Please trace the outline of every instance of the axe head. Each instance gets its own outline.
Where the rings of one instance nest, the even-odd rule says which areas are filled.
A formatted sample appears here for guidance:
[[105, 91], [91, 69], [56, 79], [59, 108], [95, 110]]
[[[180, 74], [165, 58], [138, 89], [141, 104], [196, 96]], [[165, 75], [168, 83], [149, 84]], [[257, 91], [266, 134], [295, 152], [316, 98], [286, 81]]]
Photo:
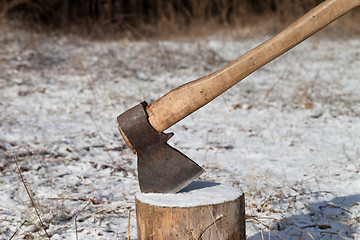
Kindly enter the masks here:
[[189, 158], [166, 143], [173, 135], [173, 133], [162, 133], [156, 131], [149, 122], [145, 107], [148, 105], [144, 102], [118, 116], [119, 129], [126, 142], [133, 150], [137, 152], [138, 158], [138, 175], [140, 188], [142, 192], [169, 193], [174, 193], [180, 190], [189, 184], [201, 175], [204, 171], [201, 167]]

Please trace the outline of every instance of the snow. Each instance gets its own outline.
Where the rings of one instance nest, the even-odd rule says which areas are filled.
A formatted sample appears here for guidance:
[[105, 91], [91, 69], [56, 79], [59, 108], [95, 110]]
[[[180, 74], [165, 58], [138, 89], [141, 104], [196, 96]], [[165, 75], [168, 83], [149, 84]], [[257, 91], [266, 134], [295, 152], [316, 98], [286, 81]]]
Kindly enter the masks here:
[[[119, 114], [144, 100], [150, 103], [174, 88], [186, 82], [209, 74], [267, 39], [269, 36], [241, 38], [226, 35], [165, 41], [119, 41], [101, 42], [91, 41], [74, 36], [46, 35], [2, 28], [0, 33], [0, 239], [40, 238], [45, 236], [14, 165], [12, 157], [16, 158], [46, 226], [53, 239], [76, 239], [76, 233], [80, 239], [136, 239], [135, 195], [139, 190], [137, 178], [136, 157], [125, 144], [118, 132], [116, 118]], [[220, 183], [240, 189], [245, 195], [247, 220], [246, 227], [248, 239], [360, 239], [360, 214], [360, 97], [360, 41], [358, 36], [349, 37], [320, 34], [308, 40], [273, 62], [260, 69], [218, 98], [169, 129], [176, 134], [169, 142], [207, 170], [198, 180]], [[76, 216], [78, 221], [76, 230], [74, 221]]]
[[143, 203], [155, 206], [162, 207], [177, 207], [181, 208], [202, 206], [207, 205], [213, 205], [233, 201], [240, 197], [243, 193], [239, 189], [223, 184], [211, 182], [201, 181], [194, 181], [186, 187], [179, 192], [171, 194], [149, 193], [142, 193], [140, 192], [135, 195], [136, 199]]

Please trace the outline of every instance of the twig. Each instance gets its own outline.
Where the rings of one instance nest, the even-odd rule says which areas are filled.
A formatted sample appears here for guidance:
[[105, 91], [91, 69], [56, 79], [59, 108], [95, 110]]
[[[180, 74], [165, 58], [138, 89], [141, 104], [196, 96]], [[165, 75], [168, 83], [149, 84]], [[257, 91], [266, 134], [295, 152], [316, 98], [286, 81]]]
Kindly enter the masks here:
[[16, 160], [14, 156], [13, 159], [15, 163], [17, 170], [20, 176], [27, 193], [30, 199], [32, 205], [42, 226], [49, 240], [50, 238], [50, 237], [43, 222], [37, 209], [34, 201], [31, 195], [29, 190], [28, 189], [21, 172], [20, 168], [19, 168]]
[[9, 240], [13, 239], [13, 238], [17, 233], [21, 227], [25, 224], [26, 221], [23, 221], [25, 222], [21, 222], [23, 223], [18, 227], [14, 233], [9, 239]]
[[220, 237], [220, 233], [218, 228], [216, 222], [223, 218], [225, 216], [221, 215], [219, 216], [215, 219], [213, 214], [211, 210], [209, 205], [208, 204], [208, 208], [212, 218], [213, 222], [214, 225], [217, 231], [219, 239], [221, 240], [222, 238]]
[[127, 240], [130, 240], [130, 222], [131, 212], [131, 208], [129, 208], [128, 217], [128, 236]]
[[[261, 212], [260, 212], [262, 216], [265, 206], [266, 208], [267, 203], [264, 203], [261, 207]], [[262, 226], [260, 230], [261, 234], [262, 240], [264, 239], [263, 227]], [[263, 224], [263, 219], [261, 216], [260, 220], [260, 224], [263, 226], [265, 226], [264, 222]], [[270, 227], [267, 228], [270, 230]]]
[[213, 225], [215, 225], [216, 230], [219, 238], [221, 240], [220, 233], [218, 228], [216, 224], [216, 222], [223, 218], [225, 216], [221, 215], [219, 216], [215, 219], [212, 213], [209, 205], [208, 204], [209, 211], [211, 215], [213, 222], [204, 229], [199, 236], [198, 239], [202, 239], [202, 236], [206, 231], [208, 229]]
[[[271, 232], [269, 230], [268, 239], [270, 240], [271, 238]], [[270, 226], [270, 218], [268, 218], [268, 226]]]
[[[80, 220], [85, 219], [99, 213], [107, 211], [108, 212], [110, 212], [115, 210], [119, 207], [113, 209], [105, 208], [101, 209], [89, 214], [82, 217], [77, 220]], [[70, 225], [73, 221], [71, 221], [67, 223], [50, 231], [52, 233], [64, 228], [65, 228]], [[123, 204], [134, 203], [132, 202], [127, 202], [129, 203], [125, 203]]]
[[[87, 112], [91, 119], [95, 127], [100, 140], [104, 146], [106, 146], [105, 143], [105, 142], [101, 135], [98, 127], [91, 113], [92, 112]], [[108, 155], [111, 162], [114, 163], [114, 159], [113, 158], [110, 154], [109, 151], [106, 151], [107, 155]]]
[[350, 214], [352, 214], [352, 212], [346, 209], [336, 205], [332, 203], [328, 203], [327, 206], [331, 206], [331, 207], [340, 209]]
[[338, 233], [329, 231], [326, 231], [321, 233], [326, 233], [335, 235], [340, 237], [346, 240], [351, 240], [342, 235]]
[[313, 235], [312, 237], [311, 233], [307, 232], [307, 235], [313, 240], [314, 240]]
[[269, 227], [271, 226], [268, 226], [255, 218], [249, 218], [251, 219], [265, 227], [270, 231], [276, 235], [280, 238], [284, 240], [285, 240], [282, 236], [275, 232]]
[[[215, 220], [200, 233], [202, 234], [200, 234], [198, 239], [202, 239], [202, 235], [204, 234], [206, 230], [210, 228], [211, 226], [215, 224], [216, 227], [216, 222], [223, 218], [223, 216], [221, 216], [216, 219], [213, 219]], [[219, 231], [217, 227], [216, 228], [217, 232]], [[219, 235], [218, 235], [219, 237], [221, 236]]]
[[331, 192], [332, 190], [331, 178], [330, 171], [330, 165], [328, 156], [326, 153], [326, 165], [328, 178], [328, 182], [330, 187]]
[[[100, 133], [100, 131], [91, 113], [92, 112], [87, 112], [87, 113], [90, 117], [95, 127], [100, 140], [101, 141], [103, 146], [105, 147], [106, 145], [105, 146], [105, 141], [102, 137]], [[105, 149], [104, 150], [107, 154], [112, 164], [115, 162], [114, 159], [110, 153], [110, 152]], [[121, 166], [121, 170], [127, 172], [127, 173], [131, 173], [135, 176], [136, 176], [136, 172], [128, 169], [126, 169], [122, 167]]]
[[74, 219], [75, 225], [76, 239], [78, 240], [78, 236], [77, 225], [77, 218], [85, 209], [92, 201], [93, 203], [93, 201], [95, 197], [91, 199], [90, 200], [81, 210], [80, 210], [78, 214], [77, 213]]

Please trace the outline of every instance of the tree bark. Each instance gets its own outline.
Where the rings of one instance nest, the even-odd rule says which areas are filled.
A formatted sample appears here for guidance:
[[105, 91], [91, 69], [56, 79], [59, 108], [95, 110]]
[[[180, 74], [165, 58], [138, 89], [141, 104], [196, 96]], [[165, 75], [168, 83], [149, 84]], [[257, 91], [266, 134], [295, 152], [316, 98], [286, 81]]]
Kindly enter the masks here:
[[[223, 200], [215, 204], [208, 204], [207, 201], [203, 201], [204, 204], [188, 205], [189, 202], [196, 202], [204, 197], [204, 190], [211, 192], [211, 194], [216, 194], [216, 186], [212, 187], [208, 187], [197, 194], [193, 192], [186, 197], [188, 193], [166, 194], [140, 193], [141, 196], [137, 195], [135, 200], [136, 208], [137, 226], [138, 240], [165, 240], [172, 239], [191, 240], [195, 239], [212, 240], [246, 240], [245, 227], [245, 203], [244, 194], [240, 193], [234, 200], [227, 201], [225, 196]], [[166, 204], [166, 197], [173, 198], [179, 195], [179, 201], [185, 197], [187, 200], [183, 203], [179, 202], [176, 206]], [[160, 199], [159, 197], [164, 199], [165, 204], [151, 203], [152, 198]], [[228, 188], [232, 191], [240, 191], [235, 188]], [[219, 194], [230, 194], [223, 191]]]

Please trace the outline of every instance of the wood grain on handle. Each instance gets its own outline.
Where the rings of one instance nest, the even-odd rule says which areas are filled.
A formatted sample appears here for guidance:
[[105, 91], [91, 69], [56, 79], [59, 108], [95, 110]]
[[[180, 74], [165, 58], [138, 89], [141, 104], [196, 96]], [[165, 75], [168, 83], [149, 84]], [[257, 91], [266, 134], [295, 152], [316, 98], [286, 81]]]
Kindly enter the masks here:
[[274, 37], [248, 52], [219, 70], [209, 75], [183, 85], [173, 90], [148, 106], [146, 110], [149, 116], [149, 122], [157, 131], [161, 132], [203, 106], [230, 88], [250, 74], [261, 67], [284, 53], [309, 37], [324, 27], [360, 4], [360, 0], [327, 0], [313, 9]]

